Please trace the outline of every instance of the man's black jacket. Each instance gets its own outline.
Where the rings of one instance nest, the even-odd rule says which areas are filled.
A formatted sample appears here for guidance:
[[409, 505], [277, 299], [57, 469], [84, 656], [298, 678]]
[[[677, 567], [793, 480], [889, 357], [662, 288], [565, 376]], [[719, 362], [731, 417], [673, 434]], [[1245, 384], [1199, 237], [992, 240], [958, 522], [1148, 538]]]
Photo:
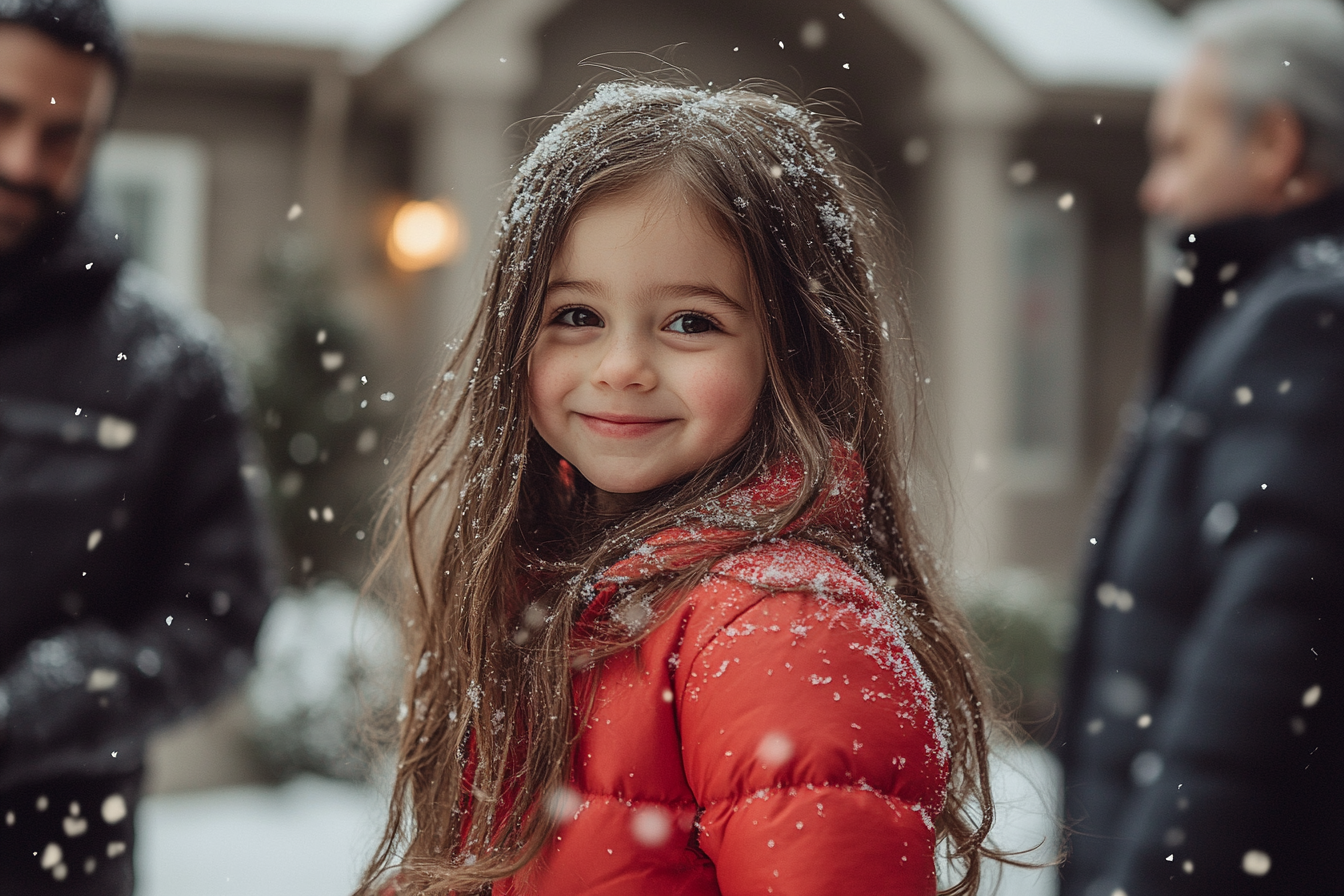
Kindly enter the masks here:
[[67, 775], [112, 776], [139, 771], [148, 732], [217, 695], [246, 671], [256, 630], [267, 605], [263, 532], [243, 456], [242, 393], [226, 373], [212, 326], [164, 303], [146, 273], [122, 262], [112, 238], [82, 217], [58, 224], [25, 256], [0, 263], [0, 790]]
[[1061, 736], [1072, 853], [1064, 873], [1065, 894], [1256, 893], [1344, 893], [1336, 846], [1344, 832], [1344, 738], [1344, 346], [1344, 193], [1276, 217], [1226, 222], [1181, 238], [1185, 258], [1169, 313], [1150, 402], [1134, 421], [1088, 556], [1083, 582], [1079, 634], [1070, 668]]

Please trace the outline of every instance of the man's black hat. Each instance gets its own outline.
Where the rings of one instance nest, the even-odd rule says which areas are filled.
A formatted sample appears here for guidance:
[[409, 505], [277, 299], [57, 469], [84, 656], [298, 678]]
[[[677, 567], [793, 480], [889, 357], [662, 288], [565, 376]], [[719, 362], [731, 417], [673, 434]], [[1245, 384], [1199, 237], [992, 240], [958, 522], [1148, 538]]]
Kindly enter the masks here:
[[0, 0], [0, 23], [12, 23], [30, 27], [41, 32], [60, 44], [69, 48], [98, 55], [108, 60], [114, 69], [120, 83], [127, 71], [127, 58], [124, 45], [112, 19], [105, 0]]

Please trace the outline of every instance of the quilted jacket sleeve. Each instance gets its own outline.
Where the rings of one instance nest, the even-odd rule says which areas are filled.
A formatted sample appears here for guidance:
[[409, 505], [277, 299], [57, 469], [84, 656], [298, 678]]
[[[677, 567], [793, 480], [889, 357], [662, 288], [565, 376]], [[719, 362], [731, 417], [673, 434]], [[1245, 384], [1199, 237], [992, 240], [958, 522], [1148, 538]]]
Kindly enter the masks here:
[[931, 895], [935, 890], [933, 818], [941, 808], [946, 774], [945, 755], [932, 715], [926, 685], [892, 620], [869, 591], [866, 600], [820, 591], [770, 591], [729, 579], [709, 580], [697, 589], [706, 604], [731, 608], [735, 615], [719, 624], [688, 633], [678, 674], [681, 737], [685, 770], [701, 810], [697, 845], [714, 863], [722, 894], [864, 892]]

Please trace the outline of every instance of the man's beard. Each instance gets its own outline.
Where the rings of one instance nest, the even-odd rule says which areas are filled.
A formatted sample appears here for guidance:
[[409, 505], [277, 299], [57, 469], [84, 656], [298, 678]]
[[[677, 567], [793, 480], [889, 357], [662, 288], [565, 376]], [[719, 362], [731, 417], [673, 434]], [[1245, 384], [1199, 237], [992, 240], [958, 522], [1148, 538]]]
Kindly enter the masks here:
[[36, 213], [26, 222], [20, 225], [20, 230], [17, 237], [12, 244], [6, 247], [0, 247], [0, 260], [10, 258], [21, 253], [31, 245], [35, 237], [46, 230], [53, 224], [62, 208], [62, 204], [58, 201], [51, 189], [42, 185], [21, 185], [0, 174], [0, 191], [28, 198], [36, 202]]

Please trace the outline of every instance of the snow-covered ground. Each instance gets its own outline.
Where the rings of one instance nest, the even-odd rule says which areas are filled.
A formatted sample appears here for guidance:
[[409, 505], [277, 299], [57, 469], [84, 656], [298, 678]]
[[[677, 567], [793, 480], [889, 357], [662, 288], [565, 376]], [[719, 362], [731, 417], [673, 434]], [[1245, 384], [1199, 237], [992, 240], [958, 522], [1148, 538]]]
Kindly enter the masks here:
[[138, 811], [136, 852], [137, 896], [349, 896], [381, 830], [386, 804], [384, 796], [367, 787], [305, 775], [277, 787], [251, 786], [147, 797]]
[[[991, 783], [996, 809], [996, 824], [991, 838], [995, 846], [1013, 851], [1030, 850], [1019, 858], [1033, 862], [1050, 862], [1060, 850], [1059, 797], [1061, 790], [1061, 771], [1056, 759], [1040, 747], [1032, 746], [1004, 748], [996, 751], [997, 762], [991, 772]], [[979, 892], [988, 896], [1056, 896], [1058, 891], [1057, 872], [1053, 866], [1034, 870], [1005, 866], [989, 867]]]
[[[137, 896], [345, 896], [352, 892], [360, 870], [379, 837], [386, 798], [372, 788], [305, 775], [278, 787], [252, 786], [148, 797], [139, 810], [136, 856], [138, 879]], [[1043, 751], [1035, 747], [1006, 750], [994, 773], [999, 815], [995, 841], [1002, 847], [1021, 849], [1046, 844], [1033, 860], [1057, 850], [1057, 833], [1053, 820], [1059, 773], [1056, 763]], [[1037, 871], [1006, 868], [996, 891], [993, 873], [980, 892], [1000, 896], [1054, 896], [1057, 890], [1053, 868]]]

